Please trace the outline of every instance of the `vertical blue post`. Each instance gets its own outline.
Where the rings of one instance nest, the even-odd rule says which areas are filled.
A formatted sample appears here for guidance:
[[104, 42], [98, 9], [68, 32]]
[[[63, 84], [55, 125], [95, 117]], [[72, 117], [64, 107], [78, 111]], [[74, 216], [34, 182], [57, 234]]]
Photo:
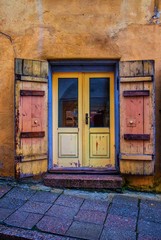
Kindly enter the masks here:
[[115, 150], [116, 158], [115, 156], [116, 165], [115, 163], [116, 169], [119, 169], [119, 160], [120, 144], [120, 109], [119, 92], [120, 85], [119, 78], [119, 64], [120, 63], [116, 62], [115, 69], [115, 140], [116, 152]]
[[52, 121], [53, 123], [52, 118], [52, 69], [50, 63], [49, 65], [49, 75], [48, 82], [49, 80], [48, 85], [48, 162], [49, 160], [48, 165], [48, 169], [51, 169], [53, 165], [53, 146], [52, 129]]

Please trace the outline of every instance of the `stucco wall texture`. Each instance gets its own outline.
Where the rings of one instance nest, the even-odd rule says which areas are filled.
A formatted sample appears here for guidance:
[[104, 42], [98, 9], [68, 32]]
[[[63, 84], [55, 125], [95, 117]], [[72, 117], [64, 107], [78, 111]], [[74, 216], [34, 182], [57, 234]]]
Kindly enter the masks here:
[[155, 60], [156, 105], [156, 150], [157, 154], [156, 163], [156, 169], [160, 172], [161, 154], [160, 140], [161, 138], [161, 114], [159, 111], [161, 108], [161, 24], [150, 24], [149, 21], [154, 14], [154, 7], [156, 3], [160, 12], [161, 10], [161, 1], [149, 0], [60, 0], [0, 0], [0, 88], [1, 92], [0, 96], [0, 176], [14, 176], [14, 58], [36, 59], [40, 60], [59, 59], [110, 59], [133, 60], [143, 60], [150, 59]]

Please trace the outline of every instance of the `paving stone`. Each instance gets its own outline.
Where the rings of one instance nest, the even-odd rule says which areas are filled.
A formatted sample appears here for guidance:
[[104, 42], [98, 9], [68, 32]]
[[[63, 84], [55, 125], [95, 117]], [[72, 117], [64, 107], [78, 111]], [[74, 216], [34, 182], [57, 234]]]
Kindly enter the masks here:
[[51, 191], [52, 192], [56, 194], [60, 194], [59, 195], [63, 193], [65, 191], [62, 189], [56, 188], [52, 188]]
[[140, 207], [145, 207], [153, 209], [157, 209], [155, 208], [160, 209], [161, 209], [161, 201], [147, 200], [141, 200], [140, 205]]
[[70, 227], [66, 234], [68, 236], [76, 237], [86, 239], [92, 240], [96, 240], [100, 238], [99, 237], [101, 233], [103, 227], [104, 226], [90, 223], [85, 223], [74, 221]]
[[126, 231], [130, 229], [130, 231], [135, 231], [136, 227], [136, 218], [127, 217], [121, 216], [116, 215], [108, 214], [106, 221], [104, 225], [109, 228], [118, 228]]
[[5, 220], [5, 223], [12, 226], [20, 227], [30, 229], [41, 219], [43, 215], [39, 214], [24, 212], [18, 210], [18, 211], [15, 212]]
[[147, 237], [143, 235], [140, 235], [139, 233], [137, 240], [161, 240], [161, 237], [157, 238], [159, 237], [154, 238], [156, 237]]
[[60, 218], [66, 218], [73, 219], [76, 214], [77, 214], [78, 210], [78, 208], [74, 208], [58, 205], [54, 205], [47, 211], [46, 215], [51, 216], [52, 216]]
[[55, 202], [55, 204], [66, 206], [75, 208], [79, 208], [83, 202], [84, 200], [84, 199], [77, 197], [70, 196], [64, 195], [60, 195], [60, 196]]
[[107, 200], [109, 193], [97, 192], [85, 191], [81, 190], [65, 189], [64, 192], [65, 195], [75, 196], [87, 199], [100, 200]]
[[98, 224], [103, 224], [105, 220], [106, 216], [106, 214], [107, 213], [98, 211], [90, 210], [80, 210], [77, 215], [76, 215], [74, 219], [77, 221], [84, 222], [86, 222]]
[[11, 209], [0, 208], [0, 222], [3, 222], [8, 216], [12, 214], [15, 210]]
[[36, 225], [39, 230], [52, 233], [59, 234], [63, 234], [61, 235], [65, 234], [72, 222], [72, 220], [70, 219], [62, 218], [58, 218], [51, 216], [53, 217], [49, 216], [44, 216], [38, 223], [37, 225]]
[[50, 187], [45, 186], [41, 184], [36, 184], [31, 186], [30, 185], [30, 189], [34, 190], [38, 190], [39, 192], [39, 190], [44, 191], [51, 191], [52, 188]]
[[42, 233], [37, 231], [22, 229], [14, 227], [10, 227], [6, 226], [0, 224], [0, 239], [3, 240], [11, 240], [9, 239], [16, 240], [16, 239], [23, 240], [69, 240], [68, 238], [60, 236], [52, 235], [54, 234]]
[[104, 228], [104, 229], [101, 236], [100, 240], [136, 240], [136, 233], [132, 231], [127, 231], [120, 229], [116, 227], [117, 228], [106, 228], [108, 227]]
[[109, 211], [110, 214], [115, 215], [128, 217], [132, 217], [136, 218], [138, 214], [138, 208], [134, 206], [118, 205], [112, 205]]
[[19, 199], [11, 198], [4, 196], [6, 197], [1, 198], [0, 201], [0, 207], [3, 208], [11, 209], [15, 209], [15, 210], [22, 206], [26, 201], [24, 200]]
[[0, 198], [4, 196], [12, 187], [10, 186], [4, 185], [0, 185]]
[[140, 206], [140, 210], [139, 219], [142, 219], [148, 221], [156, 222], [161, 223], [161, 208], [155, 207], [148, 207], [144, 205], [143, 204], [141, 208]]
[[109, 202], [105, 201], [97, 200], [92, 200], [86, 199], [83, 203], [81, 207], [81, 209], [86, 210], [93, 210], [102, 212], [106, 212], [109, 206]]
[[45, 203], [38, 202], [29, 201], [25, 203], [20, 209], [20, 210], [26, 212], [24, 211], [34, 213], [44, 214], [52, 205], [53, 204]]
[[150, 237], [159, 239], [160, 237], [161, 239], [161, 224], [147, 221], [139, 220], [138, 223], [138, 231], [139, 235], [143, 237], [143, 236], [147, 238], [149, 237], [150, 239]]
[[13, 189], [8, 192], [6, 196], [12, 198], [24, 200], [28, 200], [32, 195], [36, 193], [37, 192], [26, 188], [14, 187]]
[[52, 203], [57, 199], [59, 195], [57, 194], [56, 194], [49, 192], [41, 191], [37, 191], [39, 192], [35, 192], [37, 193], [33, 195], [30, 199], [30, 201], [35, 201], [47, 203]]
[[136, 198], [147, 200], [145, 199], [150, 200], [161, 200], [161, 199], [159, 199], [156, 193], [148, 192], [142, 192], [136, 191], [124, 190], [123, 195], [129, 197], [135, 197], [133, 198], [138, 197]]
[[120, 195], [116, 195], [113, 197], [113, 201], [112, 199], [113, 204], [116, 204], [130, 206], [136, 206], [137, 208], [138, 204], [138, 198], [131, 197], [127, 196]]
[[76, 238], [70, 237], [72, 238], [68, 237], [67, 240], [80, 240], [80, 238]]

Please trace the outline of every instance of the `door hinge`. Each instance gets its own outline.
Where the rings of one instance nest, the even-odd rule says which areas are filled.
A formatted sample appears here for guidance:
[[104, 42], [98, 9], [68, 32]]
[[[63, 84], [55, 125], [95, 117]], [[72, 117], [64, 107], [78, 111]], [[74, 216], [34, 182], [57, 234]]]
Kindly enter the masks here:
[[22, 162], [22, 161], [24, 158], [24, 156], [22, 155], [17, 155], [15, 158], [16, 161], [18, 162]]

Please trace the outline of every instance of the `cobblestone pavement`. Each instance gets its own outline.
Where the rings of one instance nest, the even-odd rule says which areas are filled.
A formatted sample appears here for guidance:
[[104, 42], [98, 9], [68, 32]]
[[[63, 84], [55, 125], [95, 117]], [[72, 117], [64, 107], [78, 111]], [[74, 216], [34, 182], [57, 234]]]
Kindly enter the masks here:
[[70, 240], [74, 239], [105, 240], [161, 240], [161, 195], [147, 193], [131, 192], [126, 191], [122, 194], [111, 192], [95, 192], [75, 190], [65, 190], [46, 187], [39, 183], [22, 184], [11, 181], [0, 180], [0, 240], [20, 239], [45, 240]]

